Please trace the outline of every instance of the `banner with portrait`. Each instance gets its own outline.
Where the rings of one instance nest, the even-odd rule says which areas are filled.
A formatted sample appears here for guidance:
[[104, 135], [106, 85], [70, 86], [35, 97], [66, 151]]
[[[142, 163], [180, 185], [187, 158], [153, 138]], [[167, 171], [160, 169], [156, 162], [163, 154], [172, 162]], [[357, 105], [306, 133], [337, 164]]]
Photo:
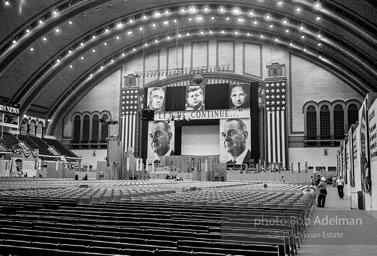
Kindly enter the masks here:
[[231, 118], [227, 119], [220, 119], [220, 163], [237, 164], [248, 164], [251, 157], [251, 150], [250, 125], [250, 118]]
[[348, 136], [349, 158], [349, 175], [350, 185], [351, 187], [355, 187], [355, 183], [354, 160], [354, 150], [353, 131], [353, 126], [351, 126], [348, 132]]
[[159, 112], [164, 111], [165, 109], [165, 100], [166, 94], [165, 92], [166, 88], [164, 87], [150, 87], [152, 88], [148, 88], [147, 99], [147, 105], [149, 110], [153, 110]]
[[369, 143], [368, 122], [367, 101], [367, 97], [363, 103], [359, 111], [360, 138], [360, 154], [361, 160], [360, 158], [361, 167], [360, 165], [361, 175], [361, 185], [362, 191], [369, 192], [370, 192], [371, 187], [370, 186], [370, 179], [371, 175], [370, 171], [369, 152]]
[[148, 148], [147, 159], [153, 159], [154, 162], [157, 163], [159, 162], [162, 156], [174, 155], [174, 149], [175, 127], [173, 121], [169, 122], [164, 120], [157, 121], [150, 121], [148, 124]]

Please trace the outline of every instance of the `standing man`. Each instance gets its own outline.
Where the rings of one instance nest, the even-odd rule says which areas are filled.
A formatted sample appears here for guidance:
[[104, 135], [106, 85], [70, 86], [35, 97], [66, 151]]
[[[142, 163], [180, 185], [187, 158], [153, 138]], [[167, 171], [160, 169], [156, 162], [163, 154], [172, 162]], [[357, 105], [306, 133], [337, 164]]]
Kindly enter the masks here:
[[343, 176], [339, 176], [339, 177], [336, 181], [338, 192], [339, 198], [342, 199], [343, 199], [344, 195], [344, 190], [343, 192], [344, 184], [345, 183], [343, 178], [341, 177]]
[[159, 87], [154, 87], [156, 88], [152, 88], [149, 94], [149, 98], [148, 109], [152, 110], [161, 111], [163, 110], [163, 106], [165, 95], [165, 93], [163, 89]]
[[173, 138], [173, 134], [170, 126], [168, 122], [160, 120], [161, 121], [156, 121], [151, 124], [151, 128], [149, 136], [151, 140], [151, 147], [152, 151], [155, 155], [155, 160], [159, 160], [161, 156], [165, 156], [174, 155], [174, 151], [173, 151], [171, 143]]
[[204, 99], [204, 95], [203, 90], [201, 86], [188, 86], [186, 90], [186, 105], [185, 110], [205, 110]]
[[248, 131], [245, 123], [240, 119], [233, 118], [225, 121], [221, 135], [224, 140], [224, 146], [226, 150], [231, 156], [232, 160], [231, 160], [226, 163], [244, 164], [248, 164], [251, 157], [251, 151], [247, 147]]
[[231, 104], [231, 108], [246, 108], [248, 107], [247, 100], [248, 94], [246, 90], [244, 85], [236, 84], [238, 85], [234, 85], [231, 89], [230, 96]]

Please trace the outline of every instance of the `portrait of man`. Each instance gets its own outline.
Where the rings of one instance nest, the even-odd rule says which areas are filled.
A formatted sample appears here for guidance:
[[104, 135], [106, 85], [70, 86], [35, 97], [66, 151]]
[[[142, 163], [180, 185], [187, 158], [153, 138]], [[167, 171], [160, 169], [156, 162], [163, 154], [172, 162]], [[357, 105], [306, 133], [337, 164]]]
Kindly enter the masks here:
[[185, 110], [205, 110], [204, 93], [203, 87], [201, 86], [190, 86], [186, 87], [186, 103]]
[[163, 111], [165, 106], [164, 107], [165, 93], [165, 88], [157, 87], [153, 87], [155, 88], [149, 88], [148, 91], [148, 109], [153, 110], [159, 111]]
[[229, 119], [220, 121], [221, 132], [222, 146], [220, 146], [220, 161], [224, 163], [225, 162], [231, 164], [249, 164], [251, 156], [250, 145], [250, 138], [249, 136], [250, 132], [245, 123], [250, 119], [244, 119], [233, 118]]
[[368, 150], [367, 131], [366, 112], [366, 108], [363, 104], [361, 116], [360, 131], [361, 153], [361, 183], [362, 190], [366, 192], [370, 192], [371, 190], [371, 174], [369, 166], [369, 159], [368, 154], [369, 156]]
[[148, 157], [155, 160], [159, 160], [163, 156], [174, 155], [174, 126], [173, 122], [169, 123], [167, 121], [159, 120], [160, 121], [149, 122], [149, 137], [148, 141], [150, 148], [148, 151]]
[[250, 107], [249, 100], [249, 87], [243, 84], [237, 84], [235, 85], [231, 85], [230, 88], [230, 100], [229, 102], [230, 108], [248, 108]]

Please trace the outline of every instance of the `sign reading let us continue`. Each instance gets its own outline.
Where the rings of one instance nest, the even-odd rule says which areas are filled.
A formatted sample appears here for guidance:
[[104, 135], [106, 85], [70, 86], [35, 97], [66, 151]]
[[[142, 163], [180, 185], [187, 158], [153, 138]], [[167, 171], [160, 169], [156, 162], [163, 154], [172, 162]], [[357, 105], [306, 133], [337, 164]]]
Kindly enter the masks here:
[[181, 120], [189, 120], [212, 119], [217, 119], [240, 118], [250, 118], [250, 109], [227, 109], [225, 110], [212, 110], [190, 111], [184, 111], [162, 112], [156, 112], [154, 116], [154, 120], [174, 120], [172, 119]]

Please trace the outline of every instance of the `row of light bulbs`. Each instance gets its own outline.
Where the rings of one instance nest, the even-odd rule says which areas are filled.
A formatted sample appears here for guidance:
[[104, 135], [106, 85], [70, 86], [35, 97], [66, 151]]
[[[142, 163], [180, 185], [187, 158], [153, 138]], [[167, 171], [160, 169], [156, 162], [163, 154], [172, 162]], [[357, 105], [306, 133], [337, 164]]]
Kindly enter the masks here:
[[[167, 9], [163, 11], [157, 10], [150, 16], [148, 16], [145, 14], [141, 16], [141, 20], [146, 20], [152, 17], [159, 18], [164, 15], [169, 15], [173, 12]], [[250, 10], [246, 12], [243, 12], [240, 7], [234, 7], [230, 9], [231, 13], [235, 15], [241, 15], [247, 13], [251, 16], [257, 16], [254, 10]], [[195, 14], [200, 10], [195, 6], [191, 6], [189, 7], [181, 7], [178, 11], [182, 14]], [[13, 40], [13, 44], [17, 44], [19, 40], [23, 39], [23, 37], [27, 36], [32, 32], [32, 28], [28, 27], [25, 32], [24, 36], [20, 36], [20, 39], [16, 36]], [[230, 11], [224, 6], [219, 6], [217, 9], [220, 14], [224, 14]], [[205, 15], [213, 10], [209, 6], [203, 6], [202, 11]], [[115, 25], [117, 29], [123, 28], [125, 22], [121, 21], [117, 21]], [[54, 9], [51, 14], [52, 17], [57, 17], [60, 13], [58, 9]], [[272, 14], [268, 13], [264, 16], [266, 20], [272, 20]], [[314, 4], [314, 8], [318, 9], [322, 6], [319, 1]], [[130, 24], [136, 23], [136, 19], [130, 18], [127, 22]], [[38, 22], [39, 25], [43, 25], [45, 20], [41, 17]], [[277, 1], [277, 6], [282, 6], [284, 2], [282, 1]], [[288, 24], [288, 19], [284, 18], [282, 22], [286, 25]], [[60, 33], [62, 29], [58, 28], [54, 28], [56, 33]], [[246, 20], [243, 18], [237, 18], [238, 22], [243, 22]], [[203, 18], [201, 15], [196, 18], [197, 21], [201, 21]], [[301, 12], [302, 8], [297, 6], [296, 12]], [[72, 19], [67, 22], [71, 25], [73, 24]], [[105, 28], [105, 32], [109, 32], [109, 28]], [[47, 37], [43, 37], [42, 40], [47, 41]], [[317, 16], [316, 21], [320, 20], [320, 16]], [[253, 24], [257, 25], [258, 21], [254, 21]], [[157, 26], [154, 22], [151, 26]], [[29, 50], [34, 51], [33, 46]], [[167, 25], [168, 20], [163, 23]], [[210, 18], [214, 21], [214, 16]], [[231, 18], [226, 17], [227, 21]], [[172, 22], [177, 23], [176, 19]], [[140, 27], [141, 31], [144, 28]], [[188, 19], [192, 19], [191, 17]], [[95, 34], [92, 36], [96, 36]]]
[[[322, 60], [325, 60], [321, 54], [318, 54], [314, 51], [309, 49], [306, 45], [302, 46], [295, 44], [291, 41], [289, 42], [280, 40], [279, 38], [273, 37], [269, 37], [263, 34], [261, 34], [256, 37], [262, 40], [270, 40], [274, 42], [288, 45], [292, 48], [297, 50], [301, 50], [310, 55], [315, 56]], [[156, 41], [151, 41], [151, 43], [145, 43], [141, 45], [137, 49], [136, 47], [130, 48], [126, 51], [124, 51], [120, 54], [117, 54], [110, 59], [107, 63], [108, 66], [114, 63], [116, 58], [122, 58], [127, 56], [152, 45]], [[100, 67], [93, 71], [89, 74], [88, 79], [91, 79], [94, 75], [94, 73], [101, 72], [104, 68], [106, 64], [102, 63]], [[233, 33], [242, 36], [250, 37], [253, 36], [250, 32], [246, 32], [234, 31]], [[167, 40], [177, 39], [182, 37], [181, 33], [175, 37], [171, 36], [167, 36], [166, 39]], [[202, 31], [199, 31], [195, 33], [187, 33], [186, 36], [200, 36]], [[231, 31], [220, 30], [222, 31], [217, 33], [231, 34]], [[155, 43], [159, 43], [162, 39], [158, 41]]]

